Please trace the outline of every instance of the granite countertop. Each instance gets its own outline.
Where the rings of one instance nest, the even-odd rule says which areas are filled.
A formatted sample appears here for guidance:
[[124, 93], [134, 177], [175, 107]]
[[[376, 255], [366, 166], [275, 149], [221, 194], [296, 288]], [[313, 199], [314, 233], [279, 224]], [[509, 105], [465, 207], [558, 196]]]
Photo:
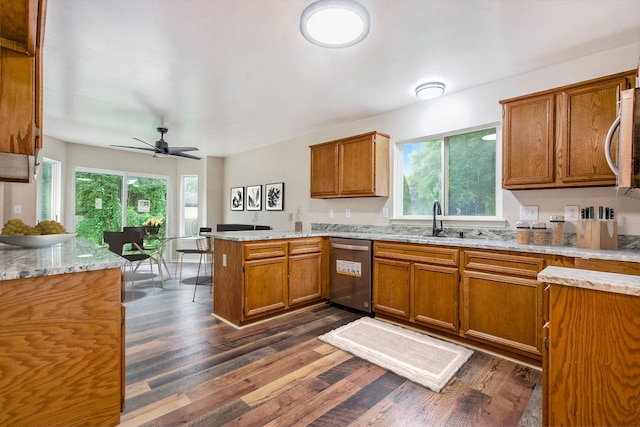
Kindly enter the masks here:
[[14, 279], [27, 278], [114, 268], [120, 268], [124, 262], [123, 258], [83, 238], [76, 237], [66, 242], [43, 248], [24, 248], [0, 243], [0, 281]]
[[630, 262], [640, 263], [640, 251], [631, 249], [611, 250], [600, 250], [576, 248], [575, 246], [527, 245], [517, 244], [515, 240], [498, 240], [467, 238], [441, 237], [433, 237], [421, 235], [399, 234], [368, 232], [309, 231], [300, 232], [269, 230], [215, 232], [205, 234], [218, 239], [245, 242], [253, 241], [313, 237], [335, 237], [400, 242], [428, 244], [478, 249], [501, 250], [528, 253], [555, 255], [585, 259], [593, 259]]
[[547, 267], [538, 274], [538, 280], [542, 282], [582, 288], [614, 293], [636, 296], [640, 297], [640, 276], [612, 273], [601, 272], [588, 270], [552, 266]]

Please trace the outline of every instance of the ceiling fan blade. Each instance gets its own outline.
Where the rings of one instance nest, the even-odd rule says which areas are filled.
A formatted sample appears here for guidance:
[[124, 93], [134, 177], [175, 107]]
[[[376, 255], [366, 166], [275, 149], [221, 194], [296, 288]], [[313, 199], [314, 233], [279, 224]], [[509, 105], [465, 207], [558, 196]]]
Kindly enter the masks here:
[[176, 152], [176, 153], [169, 154], [172, 156], [182, 157], [192, 159], [200, 160], [202, 158], [189, 154], [180, 152]]
[[136, 140], [145, 144], [153, 148], [155, 152], [156, 148], [154, 145], [147, 143], [147, 142], [135, 137], [132, 137], [132, 139]]
[[125, 148], [130, 149], [134, 149], [147, 151], [156, 152], [156, 150], [155, 148], [137, 147], [132, 146], [116, 145], [110, 145], [113, 147]]
[[195, 147], [167, 147], [169, 153], [171, 154], [180, 152], [193, 151], [198, 151], [199, 149]]

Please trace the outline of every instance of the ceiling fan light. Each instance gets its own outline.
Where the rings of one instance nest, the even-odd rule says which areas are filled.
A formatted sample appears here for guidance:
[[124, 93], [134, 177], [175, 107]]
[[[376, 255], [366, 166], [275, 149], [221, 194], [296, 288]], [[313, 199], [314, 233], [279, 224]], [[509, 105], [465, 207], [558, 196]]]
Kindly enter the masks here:
[[429, 82], [422, 84], [418, 85], [415, 90], [416, 97], [423, 99], [432, 99], [440, 96], [444, 94], [445, 88], [445, 84], [441, 82]]
[[368, 34], [370, 26], [370, 19], [367, 10], [358, 3], [352, 0], [319, 0], [306, 7], [302, 13], [300, 21], [300, 30], [303, 36], [310, 42], [319, 46], [331, 48], [340, 48], [352, 46], [363, 40]]

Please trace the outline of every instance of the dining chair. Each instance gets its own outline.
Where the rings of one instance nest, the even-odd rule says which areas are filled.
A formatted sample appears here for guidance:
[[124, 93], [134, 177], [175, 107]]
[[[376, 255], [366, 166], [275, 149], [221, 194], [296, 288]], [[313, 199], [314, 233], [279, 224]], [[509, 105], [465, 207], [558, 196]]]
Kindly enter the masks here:
[[[207, 280], [202, 282], [200, 280], [200, 271], [202, 264], [203, 259], [205, 260], [204, 275], [206, 275], [206, 267], [209, 263], [210, 277], [210, 281], [208, 285], [210, 288], [210, 292], [212, 292], [213, 282], [213, 261], [214, 239], [211, 237], [204, 237], [196, 240], [197, 247], [199, 251], [200, 255], [200, 260], [194, 288], [194, 292], [192, 302], [195, 302], [196, 290], [199, 285], [207, 285]], [[206, 259], [210, 257], [210, 262]]]
[[[195, 249], [191, 248], [181, 249], [177, 249], [176, 251], [178, 259], [176, 265], [176, 273], [177, 275], [178, 264], [180, 268], [179, 282], [181, 285], [182, 281], [182, 269], [184, 257], [185, 255], [190, 254], [201, 255], [201, 251], [196, 247]], [[205, 233], [211, 232], [213, 228], [209, 227], [200, 227], [198, 236], [202, 236]], [[202, 255], [200, 258], [200, 263], [202, 260]], [[197, 239], [196, 242], [197, 245]]]
[[[160, 277], [163, 288], [164, 286], [164, 279], [159, 258], [153, 254], [144, 250], [140, 244], [141, 237], [138, 232], [132, 230], [117, 232], [103, 231], [103, 240], [108, 246], [109, 250], [125, 259], [129, 267], [129, 279], [132, 285], [132, 291], [135, 286], [134, 275], [137, 270], [144, 261], [149, 260], [152, 277], [152, 284], [155, 289], [155, 279], [153, 273], [153, 264], [155, 263], [158, 267]], [[132, 246], [136, 252], [128, 251], [127, 246]]]
[[[140, 237], [137, 243], [144, 251], [148, 252], [152, 256], [158, 257], [161, 261], [165, 268], [169, 279], [171, 279], [171, 275], [169, 269], [163, 256], [164, 241], [160, 238], [153, 238], [160, 241], [160, 248], [156, 248], [150, 247], [144, 245], [145, 239], [147, 235], [147, 231], [145, 226], [127, 226], [123, 227], [123, 231], [133, 231], [139, 233]], [[136, 250], [136, 248], [132, 246], [131, 250]]]

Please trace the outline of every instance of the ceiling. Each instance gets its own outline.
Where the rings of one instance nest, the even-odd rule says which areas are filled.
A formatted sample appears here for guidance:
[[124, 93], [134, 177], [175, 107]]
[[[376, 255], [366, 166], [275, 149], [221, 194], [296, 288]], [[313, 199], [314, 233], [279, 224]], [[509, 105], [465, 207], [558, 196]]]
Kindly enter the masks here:
[[371, 30], [366, 40], [347, 49], [327, 49], [310, 44], [299, 32], [299, 16], [311, 0], [49, 0], [44, 43], [44, 134], [69, 142], [103, 146], [118, 145], [145, 146], [131, 137], [152, 143], [160, 137], [154, 128], [162, 124], [170, 130], [164, 138], [172, 146], [194, 146], [200, 149], [199, 155], [228, 156], [421, 102], [412, 92], [418, 83], [433, 80], [445, 81], [449, 94], [640, 40], [640, 0], [359, 0], [371, 15]]

